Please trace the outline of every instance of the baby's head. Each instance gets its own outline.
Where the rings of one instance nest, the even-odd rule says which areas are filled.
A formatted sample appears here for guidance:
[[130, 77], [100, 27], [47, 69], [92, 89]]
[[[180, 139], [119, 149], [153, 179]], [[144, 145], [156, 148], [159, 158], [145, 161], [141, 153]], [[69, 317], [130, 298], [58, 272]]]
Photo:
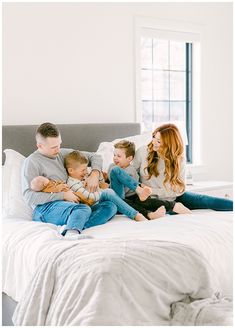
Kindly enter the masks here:
[[76, 179], [81, 180], [83, 180], [87, 173], [88, 160], [87, 157], [80, 152], [78, 151], [72, 151], [72, 152], [68, 154], [65, 158], [64, 163], [69, 176]]
[[135, 145], [134, 143], [127, 140], [121, 140], [121, 141], [115, 144], [114, 146], [115, 150], [114, 151], [114, 155], [113, 160], [115, 164], [116, 165], [122, 168], [125, 168], [129, 166], [135, 155]]
[[45, 188], [48, 183], [49, 183], [49, 179], [43, 176], [39, 176], [35, 177], [31, 182], [31, 186], [30, 184], [32, 190], [35, 191], [40, 191]]

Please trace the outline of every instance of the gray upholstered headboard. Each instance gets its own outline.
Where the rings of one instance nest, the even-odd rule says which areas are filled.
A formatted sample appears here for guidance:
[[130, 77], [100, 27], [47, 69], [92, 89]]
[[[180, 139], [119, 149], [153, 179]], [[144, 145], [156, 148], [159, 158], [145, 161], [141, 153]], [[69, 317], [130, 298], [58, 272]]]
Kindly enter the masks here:
[[[70, 148], [89, 151], [96, 151], [100, 143], [104, 141], [112, 141], [113, 139], [140, 134], [140, 123], [99, 123], [91, 124], [57, 124], [62, 136], [62, 148]], [[37, 125], [6, 125], [2, 127], [2, 150], [9, 148], [17, 151], [26, 156], [33, 152], [36, 148], [35, 133]], [[3, 160], [4, 162], [4, 155]]]

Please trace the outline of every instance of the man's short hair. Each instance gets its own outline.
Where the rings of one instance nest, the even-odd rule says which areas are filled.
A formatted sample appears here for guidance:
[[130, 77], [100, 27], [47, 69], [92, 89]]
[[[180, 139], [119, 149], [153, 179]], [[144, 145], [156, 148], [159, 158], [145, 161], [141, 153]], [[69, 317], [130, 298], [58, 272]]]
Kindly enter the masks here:
[[41, 138], [39, 137], [46, 139], [44, 138], [53, 137], [59, 137], [60, 135], [59, 129], [54, 124], [47, 122], [42, 124], [37, 128], [36, 133], [36, 139]]
[[77, 166], [77, 165], [84, 164], [88, 164], [88, 158], [80, 152], [76, 150], [75, 150], [66, 155], [64, 159], [64, 163], [65, 167], [67, 170], [72, 167], [73, 168]]
[[121, 141], [115, 144], [114, 147], [116, 149], [124, 149], [126, 157], [133, 156], [134, 158], [135, 154], [135, 145], [134, 143], [127, 140], [121, 140]]

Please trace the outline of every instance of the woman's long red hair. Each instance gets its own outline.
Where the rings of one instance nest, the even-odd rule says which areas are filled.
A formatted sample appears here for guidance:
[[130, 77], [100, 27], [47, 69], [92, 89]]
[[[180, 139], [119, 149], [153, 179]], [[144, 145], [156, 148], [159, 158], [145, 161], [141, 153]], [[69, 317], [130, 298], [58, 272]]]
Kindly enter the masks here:
[[184, 148], [182, 138], [178, 129], [174, 124], [164, 124], [154, 130], [153, 137], [159, 132], [161, 137], [161, 144], [159, 148], [158, 152], [154, 151], [152, 141], [148, 145], [148, 155], [147, 159], [148, 163], [146, 168], [150, 179], [153, 175], [157, 177], [159, 174], [157, 167], [158, 161], [158, 155], [164, 160], [165, 164], [165, 174], [164, 185], [168, 182], [171, 184], [173, 191], [178, 192], [183, 192], [185, 189], [185, 185], [184, 181], [180, 178], [180, 168], [183, 156]]

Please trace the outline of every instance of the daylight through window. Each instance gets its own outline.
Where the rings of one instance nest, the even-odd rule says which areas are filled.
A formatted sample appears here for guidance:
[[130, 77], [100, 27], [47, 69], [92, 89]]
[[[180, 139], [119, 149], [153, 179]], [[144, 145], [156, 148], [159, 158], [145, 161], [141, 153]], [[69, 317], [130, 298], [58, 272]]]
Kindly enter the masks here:
[[141, 84], [142, 122], [144, 131], [151, 131], [155, 128], [157, 124], [168, 121], [179, 122], [186, 128], [188, 141], [187, 150], [187, 161], [192, 162], [192, 152], [191, 148], [192, 142], [192, 56], [192, 43], [179, 41], [154, 38], [153, 37], [141, 36]]

